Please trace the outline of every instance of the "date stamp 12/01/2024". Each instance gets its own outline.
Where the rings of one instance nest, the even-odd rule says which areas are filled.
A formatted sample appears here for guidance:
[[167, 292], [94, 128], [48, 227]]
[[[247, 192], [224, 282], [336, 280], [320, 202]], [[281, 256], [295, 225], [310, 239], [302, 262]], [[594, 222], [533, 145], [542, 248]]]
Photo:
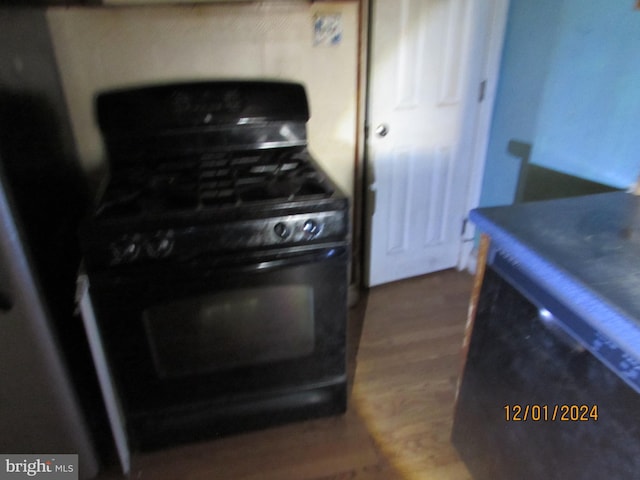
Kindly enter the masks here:
[[598, 409], [598, 405], [556, 404], [552, 405], [540, 404], [512, 404], [504, 406], [504, 417], [506, 422], [553, 422], [557, 421], [566, 422], [578, 422], [597, 421], [599, 416]]

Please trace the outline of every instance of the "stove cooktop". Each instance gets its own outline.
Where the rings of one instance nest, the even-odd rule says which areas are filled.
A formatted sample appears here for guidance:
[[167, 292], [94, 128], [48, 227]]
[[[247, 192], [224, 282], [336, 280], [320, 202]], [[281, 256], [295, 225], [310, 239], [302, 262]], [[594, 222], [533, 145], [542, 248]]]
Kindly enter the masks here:
[[291, 147], [286, 148], [236, 152], [213, 152], [156, 160], [128, 162], [114, 171], [96, 213], [96, 218], [113, 219], [176, 212], [187, 215], [209, 209], [235, 208], [257, 204], [317, 200], [330, 197], [336, 190], [317, 166], [305, 148]]

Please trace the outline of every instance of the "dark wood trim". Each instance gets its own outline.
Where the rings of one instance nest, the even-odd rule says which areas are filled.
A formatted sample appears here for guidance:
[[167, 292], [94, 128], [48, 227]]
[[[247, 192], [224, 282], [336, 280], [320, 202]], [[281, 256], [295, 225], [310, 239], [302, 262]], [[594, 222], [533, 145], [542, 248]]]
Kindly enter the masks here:
[[486, 264], [490, 245], [490, 237], [485, 234], [481, 234], [479, 243], [475, 276], [470, 299], [466, 325], [465, 328], [461, 352], [461, 361], [456, 392], [456, 402], [458, 395], [467, 358], [473, 329], [475, 321], [479, 299], [486, 268]]

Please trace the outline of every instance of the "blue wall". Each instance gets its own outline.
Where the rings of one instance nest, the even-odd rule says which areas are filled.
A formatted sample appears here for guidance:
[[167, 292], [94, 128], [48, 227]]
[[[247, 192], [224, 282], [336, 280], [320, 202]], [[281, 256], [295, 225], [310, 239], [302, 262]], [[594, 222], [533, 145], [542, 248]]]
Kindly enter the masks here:
[[501, 71], [487, 156], [481, 201], [482, 206], [509, 204], [513, 202], [521, 160], [507, 152], [508, 142], [513, 139], [533, 144], [531, 162], [563, 172], [622, 188], [632, 184], [640, 173], [640, 133], [637, 126], [640, 121], [640, 10], [634, 10], [634, 0], [511, 0]]

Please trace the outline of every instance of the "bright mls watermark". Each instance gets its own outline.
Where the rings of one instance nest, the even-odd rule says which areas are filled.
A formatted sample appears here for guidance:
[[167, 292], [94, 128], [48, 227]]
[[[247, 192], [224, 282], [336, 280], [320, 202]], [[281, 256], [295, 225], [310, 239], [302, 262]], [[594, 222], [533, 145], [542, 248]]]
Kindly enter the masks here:
[[78, 455], [72, 454], [62, 454], [58, 455], [50, 454], [33, 455], [33, 454], [26, 455], [14, 454], [10, 455], [0, 454], [0, 480], [38, 479], [57, 480], [78, 480]]

